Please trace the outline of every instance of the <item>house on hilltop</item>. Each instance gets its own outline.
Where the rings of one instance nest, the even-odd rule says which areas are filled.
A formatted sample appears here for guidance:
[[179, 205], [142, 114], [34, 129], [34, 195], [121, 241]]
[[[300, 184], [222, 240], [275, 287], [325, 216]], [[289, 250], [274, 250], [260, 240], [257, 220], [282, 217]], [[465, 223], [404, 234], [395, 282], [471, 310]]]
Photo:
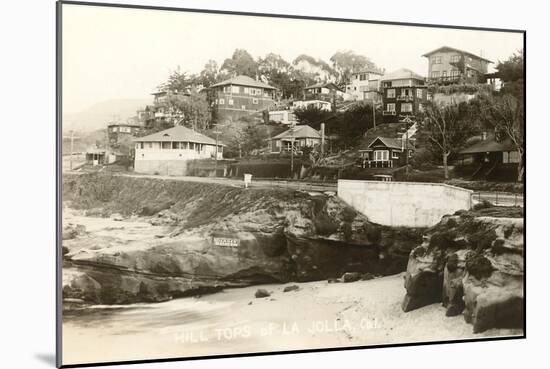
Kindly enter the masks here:
[[236, 119], [260, 111], [266, 110], [273, 106], [275, 100], [276, 88], [265, 83], [244, 75], [240, 75], [215, 84], [210, 87], [214, 99], [213, 103], [216, 108], [220, 118], [225, 118]]
[[373, 91], [373, 89], [377, 90], [378, 84], [373, 81], [378, 81], [383, 74], [381, 71], [372, 69], [365, 69], [367, 70], [358, 71], [351, 74], [350, 82], [346, 86], [346, 92], [352, 96], [355, 100], [359, 100], [372, 99], [372, 95], [368, 93]]
[[472, 168], [471, 173], [471, 179], [479, 180], [515, 181], [517, 177], [517, 170], [520, 159], [520, 155], [512, 141], [507, 137], [499, 138], [493, 133], [488, 133], [484, 132], [479, 141], [461, 150], [457, 154], [456, 164], [462, 166], [469, 166]]
[[452, 84], [461, 82], [466, 83], [473, 83], [484, 82], [484, 78], [487, 73], [489, 64], [494, 62], [470, 52], [447, 46], [443, 46], [422, 55], [424, 57], [428, 58], [429, 63], [428, 68], [428, 81], [432, 83], [447, 84]]
[[134, 139], [135, 145], [135, 161], [134, 168], [136, 172], [142, 173], [170, 175], [187, 175], [187, 161], [195, 159], [205, 159], [214, 158], [223, 159], [223, 149], [224, 145], [214, 139], [183, 126], [175, 126], [175, 127], [146, 136]]
[[428, 98], [427, 93], [427, 88], [424, 77], [408, 69], [403, 68], [385, 75], [381, 79], [381, 89], [383, 105], [383, 110], [384, 122], [389, 123], [395, 123], [407, 116], [413, 116], [422, 110]]
[[297, 125], [275, 136], [270, 139], [270, 149], [271, 153], [287, 153], [291, 151], [292, 147], [299, 150], [300, 148], [307, 147], [314, 147], [322, 143], [323, 138], [320, 132], [307, 125]]
[[368, 146], [359, 148], [360, 156], [361, 154], [363, 168], [392, 168], [406, 165], [408, 158], [412, 157], [414, 147], [410, 141], [399, 138], [380, 137], [380, 136], [372, 141]]

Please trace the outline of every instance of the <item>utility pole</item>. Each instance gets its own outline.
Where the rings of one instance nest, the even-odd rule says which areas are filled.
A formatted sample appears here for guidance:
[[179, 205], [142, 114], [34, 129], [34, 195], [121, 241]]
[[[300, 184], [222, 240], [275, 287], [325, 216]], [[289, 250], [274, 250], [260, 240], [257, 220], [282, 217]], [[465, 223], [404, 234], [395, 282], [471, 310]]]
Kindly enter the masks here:
[[408, 128], [407, 126], [406, 135], [405, 149], [406, 165], [406, 178], [408, 181], [409, 171], [409, 152], [408, 147], [409, 137]]
[[291, 137], [290, 141], [291, 143], [291, 163], [290, 172], [291, 178], [293, 177], [294, 161], [294, 131], [295, 127], [293, 126], [292, 125], [290, 129]]
[[74, 169], [73, 168], [73, 164], [74, 146], [74, 140], [81, 138], [74, 135], [74, 130], [71, 130], [70, 132], [70, 136], [65, 136], [62, 138], [70, 139], [70, 170]]
[[[215, 160], [215, 177], [217, 177], [218, 164], [219, 142], [219, 134], [223, 133], [219, 130], [215, 130], [217, 131], [212, 132], [216, 134], [216, 141]], [[225, 125], [217, 124], [218, 123], [212, 125], [216, 127], [217, 128], [222, 126], [226, 126]], [[240, 144], [239, 146], [239, 152], [240, 150]]]

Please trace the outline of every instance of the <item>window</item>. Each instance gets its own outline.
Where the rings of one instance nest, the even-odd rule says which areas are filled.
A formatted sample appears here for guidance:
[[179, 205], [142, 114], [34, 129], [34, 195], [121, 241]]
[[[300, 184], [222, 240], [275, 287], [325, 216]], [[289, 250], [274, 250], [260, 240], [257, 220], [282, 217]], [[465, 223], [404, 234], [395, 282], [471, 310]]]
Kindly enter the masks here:
[[447, 77], [447, 71], [443, 71], [442, 73], [442, 77], [445, 77], [443, 78]]
[[451, 58], [451, 62], [459, 62], [460, 60], [460, 55], [452, 55]]
[[438, 71], [433, 71], [431, 77], [434, 78], [439, 78], [440, 76], [440, 72]]
[[244, 93], [247, 94], [251, 91], [250, 90], [248, 87], [244, 87]]
[[257, 98], [253, 98], [252, 101], [253, 104], [258, 104], [258, 99]]
[[224, 105], [225, 103], [224, 99], [219, 99], [219, 105]]
[[242, 105], [241, 108], [241, 110], [246, 110], [246, 106], [244, 105]]
[[179, 142], [172, 142], [172, 149], [179, 149]]
[[451, 70], [451, 76], [454, 77], [458, 77], [460, 72], [458, 71], [460, 70]]
[[511, 151], [509, 152], [503, 152], [503, 163], [518, 163], [519, 161], [519, 155], [517, 151]]
[[239, 93], [239, 86], [232, 86], [231, 91], [233, 93]]
[[233, 99], [228, 99], [228, 105], [232, 105], [231, 106], [234, 104]]
[[436, 56], [432, 57], [432, 63], [435, 64], [441, 64], [441, 56]]
[[412, 103], [404, 103], [402, 104], [401, 105], [401, 112], [412, 112]]
[[413, 95], [410, 93], [410, 89], [402, 89], [401, 92], [401, 96], [406, 96]]
[[395, 151], [392, 151], [392, 159], [399, 159], [399, 152]]
[[148, 148], [152, 148], [153, 146], [152, 142], [148, 142], [147, 145]]
[[385, 110], [390, 111], [396, 112], [395, 111], [395, 103], [388, 103], [387, 105], [387, 109]]
[[387, 97], [390, 98], [395, 98], [395, 89], [388, 89], [387, 92]]
[[377, 161], [387, 161], [389, 158], [389, 151], [385, 150], [375, 150], [374, 153], [374, 160]]
[[416, 92], [417, 98], [422, 98], [423, 96], [422, 89], [417, 89]]
[[360, 77], [361, 82], [362, 81], [366, 80], [366, 74], [361, 74]]
[[161, 149], [170, 149], [171, 147], [171, 142], [162, 142], [161, 145]]

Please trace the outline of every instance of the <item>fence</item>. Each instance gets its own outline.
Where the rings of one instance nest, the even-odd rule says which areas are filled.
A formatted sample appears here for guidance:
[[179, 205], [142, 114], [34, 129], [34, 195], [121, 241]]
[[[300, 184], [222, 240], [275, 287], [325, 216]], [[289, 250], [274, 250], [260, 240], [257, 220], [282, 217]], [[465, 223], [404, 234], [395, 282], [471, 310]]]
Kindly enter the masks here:
[[504, 192], [493, 192], [476, 192], [472, 194], [472, 200], [475, 202], [487, 201], [491, 203], [496, 206], [517, 206], [524, 207], [524, 199], [523, 194], [512, 193]]

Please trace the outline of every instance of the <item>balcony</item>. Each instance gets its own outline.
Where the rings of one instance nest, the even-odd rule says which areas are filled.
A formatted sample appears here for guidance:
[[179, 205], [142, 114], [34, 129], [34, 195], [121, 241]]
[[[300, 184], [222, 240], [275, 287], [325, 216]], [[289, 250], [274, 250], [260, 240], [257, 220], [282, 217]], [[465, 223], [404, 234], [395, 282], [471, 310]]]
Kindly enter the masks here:
[[459, 81], [461, 77], [460, 75], [456, 75], [454, 76], [448, 76], [434, 77], [430, 77], [427, 79], [428, 83], [436, 83], [434, 84], [441, 83], [443, 84], [448, 83], [454, 83]]
[[414, 99], [415, 98], [411, 95], [400, 95], [402, 96], [397, 96], [397, 101], [412, 102]]
[[386, 115], [391, 116], [389, 115], [394, 116], [396, 115], [396, 111], [383, 111], [383, 115], [386, 116]]
[[364, 168], [393, 168], [393, 161], [391, 160], [364, 160], [362, 166]]

